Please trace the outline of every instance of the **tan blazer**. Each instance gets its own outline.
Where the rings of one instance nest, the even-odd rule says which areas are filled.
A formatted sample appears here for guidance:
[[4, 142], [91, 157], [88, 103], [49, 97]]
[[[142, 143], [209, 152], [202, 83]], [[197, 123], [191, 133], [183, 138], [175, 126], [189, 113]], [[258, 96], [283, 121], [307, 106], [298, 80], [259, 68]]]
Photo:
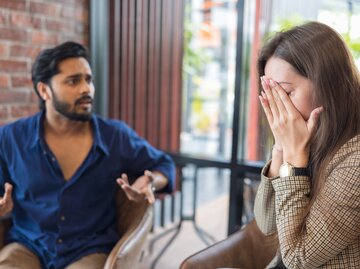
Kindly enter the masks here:
[[360, 268], [360, 134], [341, 147], [329, 164], [325, 172], [327, 179], [317, 199], [314, 203], [306, 220], [304, 230], [300, 235], [296, 229], [301, 221], [302, 212], [309, 202], [310, 178], [305, 176], [297, 176], [282, 178], [267, 178], [264, 174], [267, 170], [270, 162], [263, 168], [261, 183], [258, 190], [255, 203], [255, 217], [260, 230], [265, 234], [270, 234], [278, 232], [281, 256], [285, 265], [290, 269], [301, 268]]

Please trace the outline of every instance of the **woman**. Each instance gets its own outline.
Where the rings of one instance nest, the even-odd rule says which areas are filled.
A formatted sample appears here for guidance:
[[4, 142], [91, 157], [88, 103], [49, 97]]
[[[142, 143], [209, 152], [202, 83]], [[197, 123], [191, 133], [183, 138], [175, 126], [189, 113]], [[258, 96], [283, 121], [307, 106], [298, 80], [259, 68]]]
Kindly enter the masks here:
[[263, 169], [261, 182], [255, 202], [255, 218], [260, 229], [267, 235], [278, 231], [281, 259], [287, 268], [360, 268], [360, 82], [359, 73], [349, 51], [340, 36], [332, 28], [317, 22], [310, 22], [278, 34], [263, 47], [259, 55], [258, 68], [263, 90], [259, 98], [268, 121], [275, 141], [272, 151], [271, 159]]

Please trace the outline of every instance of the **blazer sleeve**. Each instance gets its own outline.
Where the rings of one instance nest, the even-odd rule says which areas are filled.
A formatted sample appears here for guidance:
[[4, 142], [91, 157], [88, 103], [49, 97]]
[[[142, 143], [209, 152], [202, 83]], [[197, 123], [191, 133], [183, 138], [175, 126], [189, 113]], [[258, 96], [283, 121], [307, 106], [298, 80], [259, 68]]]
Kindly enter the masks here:
[[254, 213], [257, 224], [259, 228], [263, 234], [268, 235], [275, 233], [277, 228], [276, 227], [275, 202], [275, 192], [271, 182], [276, 178], [269, 178], [265, 176], [269, 168], [271, 161], [269, 161], [262, 170], [261, 175], [261, 180], [256, 196], [254, 206]]
[[275, 179], [272, 183], [275, 193], [275, 208], [281, 253], [284, 264], [289, 268], [317, 268], [328, 263], [330, 264], [332, 259], [336, 259], [349, 245], [354, 244], [359, 237], [360, 231], [360, 158], [360, 154], [351, 157], [334, 168], [327, 178], [325, 184], [311, 208], [310, 212], [306, 218], [305, 223], [301, 230], [299, 225], [302, 221], [304, 212], [309, 203], [310, 183], [310, 179], [304, 176], [288, 177]]

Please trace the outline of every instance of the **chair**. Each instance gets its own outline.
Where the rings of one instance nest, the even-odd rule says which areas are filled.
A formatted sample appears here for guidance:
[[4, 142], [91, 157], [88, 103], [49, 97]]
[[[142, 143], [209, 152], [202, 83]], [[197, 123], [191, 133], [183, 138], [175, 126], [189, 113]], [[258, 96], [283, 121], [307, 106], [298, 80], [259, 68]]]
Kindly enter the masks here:
[[[127, 199], [123, 191], [119, 190], [116, 198], [116, 202], [118, 214], [118, 228], [120, 236], [119, 240], [112, 250], [107, 259], [104, 269], [136, 269], [140, 265], [144, 252], [144, 247], [148, 233], [152, 227], [153, 215], [152, 206], [146, 201], [139, 203], [133, 202]], [[0, 220], [0, 248], [4, 246], [5, 235], [11, 225], [11, 218]]]
[[240, 230], [232, 234], [228, 238], [198, 252], [185, 259], [180, 266], [180, 269], [206, 269], [223, 268], [225, 267], [230, 268], [263, 269], [273, 258], [276, 254], [278, 246], [278, 241], [277, 234], [266, 236], [260, 231], [255, 221], [254, 220], [246, 225]]

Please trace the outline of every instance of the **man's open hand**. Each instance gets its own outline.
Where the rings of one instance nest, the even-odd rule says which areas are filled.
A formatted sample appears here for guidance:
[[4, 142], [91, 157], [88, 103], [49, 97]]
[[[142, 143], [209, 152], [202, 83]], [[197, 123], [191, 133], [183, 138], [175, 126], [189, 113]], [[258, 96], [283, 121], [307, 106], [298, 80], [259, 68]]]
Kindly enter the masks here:
[[132, 201], [138, 202], [146, 200], [151, 204], [155, 202], [155, 197], [152, 188], [152, 183], [154, 180], [152, 173], [150, 171], [146, 170], [143, 175], [136, 179], [136, 181], [131, 185], [129, 184], [128, 177], [125, 173], [121, 175], [122, 176], [116, 180], [119, 185], [124, 191], [128, 199]]
[[13, 186], [9, 183], [5, 183], [5, 193], [3, 197], [0, 197], [0, 217], [6, 216], [6, 215], [12, 211], [13, 207], [12, 192]]

